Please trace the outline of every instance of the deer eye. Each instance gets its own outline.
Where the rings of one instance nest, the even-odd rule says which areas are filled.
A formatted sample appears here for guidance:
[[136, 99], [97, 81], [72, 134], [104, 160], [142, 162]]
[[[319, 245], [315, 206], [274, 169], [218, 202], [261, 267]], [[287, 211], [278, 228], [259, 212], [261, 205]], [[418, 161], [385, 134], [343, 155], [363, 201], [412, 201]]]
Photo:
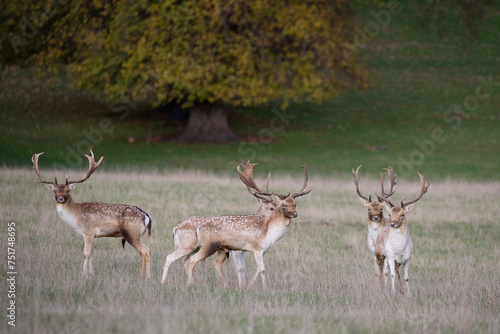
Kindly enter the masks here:
[[273, 209], [271, 206], [270, 211], [274, 211], [274, 207]]

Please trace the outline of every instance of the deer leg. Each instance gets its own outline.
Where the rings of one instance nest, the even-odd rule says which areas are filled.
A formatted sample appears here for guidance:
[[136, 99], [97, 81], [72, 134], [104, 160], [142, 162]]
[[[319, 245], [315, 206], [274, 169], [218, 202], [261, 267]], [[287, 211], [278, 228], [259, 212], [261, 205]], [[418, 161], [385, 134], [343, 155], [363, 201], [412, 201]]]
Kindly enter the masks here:
[[91, 250], [90, 254], [88, 258], [88, 270], [90, 275], [94, 275], [93, 260], [93, 239], [91, 245]]
[[375, 255], [372, 255], [372, 259], [374, 264], [375, 272], [376, 276], [379, 277], [380, 275], [380, 271], [377, 258]]
[[194, 249], [183, 248], [179, 248], [167, 256], [162, 277], [161, 283], [164, 284], [166, 281], [168, 273], [169, 267], [172, 263], [179, 259], [183, 257], [187, 257], [184, 261], [185, 268], [186, 272], [187, 270], [186, 264], [188, 264], [187, 259], [188, 261], [189, 255], [193, 250]]
[[201, 261], [214, 254], [219, 248], [220, 247], [213, 247], [210, 245], [206, 245], [206, 243], [204, 244], [207, 246], [202, 246], [200, 250], [190, 258], [189, 263], [187, 274], [188, 276], [187, 285], [193, 285], [194, 283], [193, 275], [194, 269], [197, 263]]
[[377, 265], [379, 281], [380, 285], [381, 290], [382, 289], [384, 288], [383, 269], [387, 260], [383, 255], [379, 256], [376, 256]]
[[89, 257], [88, 261], [88, 265], [89, 273], [90, 275], [94, 275], [93, 260], [93, 245], [92, 247], [92, 251]]
[[388, 260], [389, 259], [385, 258], [383, 266], [384, 266], [383, 269], [384, 281], [384, 285], [387, 284], [390, 271], [389, 264], [388, 265]]
[[150, 260], [151, 256], [151, 252], [149, 248], [143, 244], [142, 243], [144, 250], [144, 254], [146, 270], [145, 277], [147, 279], [151, 279]]
[[141, 253], [143, 252], [139, 252], [139, 253], [141, 260], [140, 269], [139, 278], [143, 278], [142, 277], [144, 273], [145, 265], [145, 259], [143, 254]]
[[191, 257], [194, 253], [192, 252], [189, 254], [183, 259], [182, 264], [182, 265], [184, 268], [185, 273], [187, 274], [189, 266], [190, 259]]
[[409, 276], [408, 272], [409, 264], [409, 260], [405, 263], [404, 268], [404, 277], [406, 288], [406, 292], [408, 296], [411, 296], [411, 293], [409, 283]]
[[391, 277], [391, 292], [394, 296], [395, 292], [395, 274], [396, 276], [395, 269], [395, 263], [394, 259], [388, 259], [390, 269]]
[[128, 236], [126, 238], [129, 243], [138, 251], [141, 257], [141, 265], [139, 277], [141, 278], [145, 271], [145, 276], [146, 280], [151, 278], [150, 267], [150, 255], [151, 253], [149, 249], [141, 240], [140, 235], [137, 237], [132, 238]]
[[216, 259], [214, 263], [214, 266], [218, 275], [224, 286], [224, 287], [228, 287], [228, 284], [223, 274], [222, 270], [222, 266], [228, 255], [228, 254], [225, 250], [221, 249], [218, 249]]
[[87, 276], [87, 274], [93, 275], [94, 273], [91, 256], [92, 258], [93, 242], [94, 236], [92, 235], [85, 235], [84, 238], [85, 245], [84, 248], [84, 261], [82, 274], [83, 276]]
[[242, 251], [231, 251], [233, 259], [237, 272], [239, 287], [240, 288], [242, 288], [245, 284], [245, 276], [244, 271], [245, 267], [244, 256], [244, 252]]
[[260, 275], [261, 275], [263, 287], [266, 288], [265, 273], [265, 268], [263, 258], [263, 252], [261, 251], [254, 251], [254, 256], [257, 266], [257, 271], [248, 286], [252, 286], [255, 282], [260, 273]]
[[403, 291], [403, 287], [400, 273], [400, 269], [399, 271], [401, 265], [399, 263], [395, 263], [395, 270], [398, 278], [399, 284], [400, 293], [401, 293], [405, 292]]

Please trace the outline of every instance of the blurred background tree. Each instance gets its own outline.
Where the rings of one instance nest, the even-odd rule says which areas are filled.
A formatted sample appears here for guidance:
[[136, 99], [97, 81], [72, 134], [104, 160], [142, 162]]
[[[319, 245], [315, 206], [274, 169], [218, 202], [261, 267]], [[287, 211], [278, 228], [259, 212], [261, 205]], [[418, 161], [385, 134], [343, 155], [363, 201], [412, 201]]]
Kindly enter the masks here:
[[286, 1], [282, 0], [244, 1], [198, 0], [172, 1], [83, 0], [46, 2], [23, 0], [3, 2], [0, 6], [2, 28], [1, 63], [66, 72], [75, 86], [107, 101], [147, 101], [155, 105], [177, 103], [190, 110], [188, 125], [177, 140], [185, 142], [227, 143], [240, 140], [227, 125], [227, 105], [245, 107], [265, 104], [274, 100], [282, 101], [283, 108], [291, 101], [308, 101], [320, 103], [341, 93], [345, 86], [366, 84], [366, 74], [357, 64], [351, 53], [353, 46], [352, 12], [347, 0], [331, 1]]

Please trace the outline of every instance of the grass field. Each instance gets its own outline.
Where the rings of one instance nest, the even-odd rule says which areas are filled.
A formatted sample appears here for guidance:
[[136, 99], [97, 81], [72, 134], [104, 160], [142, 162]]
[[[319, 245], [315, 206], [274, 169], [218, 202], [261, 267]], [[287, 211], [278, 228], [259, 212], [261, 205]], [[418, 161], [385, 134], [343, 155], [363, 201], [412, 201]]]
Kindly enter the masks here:
[[[52, 193], [43, 186], [32, 182], [36, 176], [31, 169], [0, 169], [1, 225], [15, 221], [16, 239], [16, 333], [129, 333], [133, 332], [164, 333], [267, 333], [271, 332], [318, 333], [376, 332], [463, 333], [498, 333], [500, 329], [500, 222], [500, 207], [496, 198], [500, 188], [498, 180], [485, 183], [444, 181], [434, 182], [408, 220], [414, 251], [410, 268], [411, 298], [399, 295], [394, 298], [381, 292], [374, 276], [370, 255], [366, 245], [366, 210], [358, 200], [351, 179], [323, 176], [310, 172], [311, 194], [298, 199], [298, 218], [293, 220], [287, 234], [265, 257], [269, 288], [263, 291], [259, 283], [251, 289], [239, 290], [233, 265], [230, 260], [223, 266], [231, 287], [225, 290], [217, 279], [211, 258], [196, 267], [197, 285], [185, 288], [186, 277], [179, 262], [172, 265], [166, 286], [159, 283], [166, 255], [174, 249], [171, 232], [176, 223], [192, 215], [242, 214], [255, 212], [257, 205], [235, 174], [225, 177], [203, 172], [150, 173], [132, 172], [110, 173], [99, 171], [72, 192], [75, 201], [93, 200], [102, 202], [135, 204], [148, 212], [154, 221], [150, 246], [152, 253], [152, 280], [145, 284], [137, 279], [140, 261], [138, 253], [129, 245], [123, 250], [119, 239], [97, 239], [95, 243], [94, 264], [96, 275], [88, 279], [81, 278], [83, 239], [58, 218]], [[302, 183], [299, 167], [297, 173], [272, 177], [271, 188], [297, 191]], [[400, 180], [395, 198], [417, 196], [419, 183]], [[377, 175], [362, 174], [360, 178], [362, 190], [377, 191], [379, 184]], [[253, 258], [246, 254], [246, 275], [249, 279], [255, 270]], [[6, 228], [2, 228], [0, 248], [2, 254], [6, 254], [7, 241]], [[14, 332], [3, 316], [0, 331], [4, 333]], [[256, 172], [256, 180], [263, 182], [266, 174], [264, 169]], [[2, 266], [0, 278], [6, 284], [6, 269]], [[7, 296], [2, 291], [2, 305], [6, 306]], [[47, 178], [53, 175], [51, 171], [43, 170]]]
[[[146, 103], [138, 103], [126, 117], [113, 112], [113, 104], [94, 100], [84, 92], [73, 91], [64, 75], [37, 80], [33, 70], [3, 69], [0, 75], [0, 251], [6, 263], [8, 225], [14, 223], [16, 236], [16, 328], [9, 327], [4, 316], [0, 325], [0, 333], [283, 333], [473, 333], [500, 333], [500, 206], [497, 199], [500, 188], [500, 4], [491, 5], [478, 40], [465, 45], [452, 34], [445, 39], [416, 27], [414, 14], [420, 4], [404, 2], [404, 9], [359, 52], [360, 61], [370, 72], [370, 86], [365, 89], [350, 90], [322, 105], [292, 104], [285, 112], [277, 111], [281, 102], [247, 109], [231, 108], [230, 125], [238, 135], [258, 141], [225, 145], [191, 145], [143, 140], [156, 136], [167, 137], [180, 133], [186, 122], [175, 121]], [[165, 258], [174, 248], [171, 232], [176, 223], [191, 216], [254, 213], [258, 206], [238, 180], [235, 164], [246, 159], [261, 163], [255, 177], [262, 182], [271, 171], [271, 188], [277, 192], [298, 191], [303, 182], [301, 164], [308, 163], [312, 193], [297, 200], [299, 217], [293, 220], [288, 233], [265, 257], [269, 288], [237, 289], [236, 275], [231, 260], [223, 266], [232, 288], [222, 288], [209, 259], [195, 268], [196, 285], [187, 289], [181, 263], [173, 263], [166, 286], [159, 284]], [[32, 183], [36, 176], [31, 167], [32, 153], [46, 152], [40, 159], [41, 170], [46, 179], [83, 176], [86, 163], [81, 155], [91, 149], [105, 160], [93, 177], [72, 192], [74, 200], [135, 204], [149, 213], [154, 221], [151, 242], [153, 279], [145, 284], [137, 279], [141, 258], [129, 244], [123, 251], [120, 239], [96, 239], [94, 257], [95, 277], [82, 279], [83, 239], [61, 221], [56, 212], [53, 195], [43, 185]], [[416, 169], [432, 181], [429, 191], [418, 203], [408, 223], [415, 250], [409, 270], [413, 297], [382, 294], [374, 277], [370, 255], [366, 243], [366, 211], [356, 196], [350, 169], [362, 164], [360, 182], [363, 193], [378, 191], [380, 169], [392, 165], [398, 175], [397, 198], [417, 196], [419, 187]], [[0, 266], [0, 304], [5, 315], [8, 301], [7, 267]], [[365, 2], [360, 2], [356, 20], [359, 28], [374, 20]], [[247, 253], [247, 280], [255, 271], [254, 259]], [[369, 3], [375, 11], [384, 9], [386, 2]], [[272, 124], [285, 126], [271, 132]], [[286, 124], [272, 122], [286, 118]]]

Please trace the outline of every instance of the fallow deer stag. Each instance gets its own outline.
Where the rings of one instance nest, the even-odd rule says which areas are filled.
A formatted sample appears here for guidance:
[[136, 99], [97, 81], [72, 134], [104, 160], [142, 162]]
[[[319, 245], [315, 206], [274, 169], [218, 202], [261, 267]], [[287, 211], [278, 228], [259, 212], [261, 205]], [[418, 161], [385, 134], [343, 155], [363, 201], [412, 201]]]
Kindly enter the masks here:
[[105, 237], [121, 237], [123, 246], [127, 240], [140, 254], [141, 260], [140, 278], [145, 273], [146, 280], [150, 278], [150, 250], [141, 242], [141, 236], [147, 229], [150, 238], [152, 221], [147, 213], [135, 206], [120, 204], [110, 204], [91, 202], [75, 203], [69, 192], [74, 189], [77, 183], [81, 183], [87, 180], [101, 164], [103, 157], [96, 163], [94, 159], [94, 154], [90, 150], [91, 156], [85, 155], [89, 162], [89, 168], [85, 177], [77, 181], [69, 181], [67, 177], [65, 184], [58, 184], [57, 179], [53, 182], [43, 180], [40, 175], [38, 164], [39, 157], [42, 153], [34, 154], [32, 158], [34, 168], [39, 180], [34, 182], [47, 184], [47, 188], [54, 191], [57, 211], [61, 219], [83, 237], [85, 242], [84, 253], [83, 275], [93, 274], [92, 258], [93, 242], [94, 238]]
[[[209, 221], [212, 217], [192, 217], [177, 224], [173, 230], [173, 236], [175, 248], [175, 251], [167, 256], [161, 281], [162, 285], [166, 282], [169, 268], [172, 263], [179, 259], [184, 257], [183, 264], [187, 265], [190, 258], [199, 248], [199, 242], [196, 233], [196, 229], [205, 222]], [[245, 269], [244, 256], [244, 251], [231, 251], [236, 269], [238, 278], [238, 283], [240, 288], [244, 287], [245, 282], [244, 267]], [[264, 198], [256, 198], [259, 205], [259, 209], [256, 214], [264, 216], [270, 216], [276, 206], [279, 199], [275, 195], [271, 200]], [[269, 183], [269, 177], [265, 188], [268, 189]], [[238, 170], [241, 179], [241, 172], [238, 168]]]
[[[175, 248], [174, 252], [168, 255], [164, 267], [161, 283], [163, 284], [166, 282], [169, 268], [171, 264], [179, 259], [184, 257], [183, 264], [187, 265], [192, 254], [194, 254], [199, 247], [199, 242], [196, 233], [196, 229], [201, 225], [209, 221], [213, 217], [192, 217], [177, 224], [173, 230], [173, 236]], [[242, 288], [245, 282], [244, 273], [244, 252], [240, 251], [233, 251], [232, 253], [235, 266], [237, 271], [239, 286]], [[268, 203], [263, 201], [259, 201], [260, 206], [257, 215], [269, 216], [272, 212], [276, 204], [272, 202]]]
[[246, 163], [248, 165], [239, 164], [245, 169], [240, 174], [240, 178], [254, 196], [271, 201], [273, 196], [277, 196], [279, 200], [275, 209], [269, 217], [258, 215], [230, 215], [214, 217], [197, 228], [197, 236], [201, 246], [199, 252], [192, 256], [189, 263], [187, 285], [194, 284], [193, 272], [197, 263], [217, 252], [216, 260], [214, 266], [224, 286], [228, 285], [222, 273], [222, 265], [226, 258], [226, 252], [233, 250], [248, 251], [253, 253], [257, 266], [257, 271], [248, 286], [253, 285], [260, 274], [263, 286], [266, 287], [264, 262], [263, 256], [276, 242], [284, 236], [288, 229], [291, 219], [298, 217], [295, 198], [308, 194], [311, 190], [306, 191], [308, 178], [307, 166], [303, 165], [305, 179], [301, 191], [297, 193], [285, 195], [260, 190], [253, 179], [253, 169], [257, 164]]
[[[404, 203], [404, 196], [401, 202], [401, 206], [396, 206], [388, 199], [382, 199], [389, 214], [389, 226], [385, 227], [378, 235], [375, 247], [375, 252], [379, 267], [379, 273], [381, 273], [383, 268], [385, 259], [389, 262], [392, 282], [391, 283], [391, 293], [395, 294], [395, 276], [397, 272], [400, 287], [400, 292], [403, 293], [403, 287], [399, 271], [400, 266], [404, 266], [404, 278], [406, 285], [407, 294], [410, 294], [409, 279], [408, 271], [410, 259], [412, 254], [413, 246], [409, 233], [406, 220], [406, 215], [412, 211], [414, 203], [421, 199], [428, 189], [431, 182], [427, 179], [427, 185], [423, 175], [417, 172], [420, 178], [421, 184], [421, 189], [420, 194], [415, 200]], [[384, 281], [380, 280], [381, 287]]]
[[[385, 199], [389, 199], [394, 193], [394, 186], [396, 185], [394, 172], [392, 166], [385, 170], [388, 172], [381, 174], [381, 190], [382, 194], [379, 198], [377, 194], [378, 201], [372, 201], [370, 193], [368, 198], [362, 195], [359, 189], [358, 175], [361, 165], [355, 170], [357, 171], [352, 170], [357, 193], [362, 204], [368, 208], [368, 231], [367, 242], [369, 250], [372, 255], [375, 268], [375, 272], [377, 276], [380, 274], [377, 259], [375, 255], [375, 244], [379, 233], [383, 227], [389, 224], [387, 219], [384, 218], [383, 206], [381, 202]], [[391, 183], [389, 192], [385, 194], [384, 185], [384, 178], [387, 173], [389, 173]]]

